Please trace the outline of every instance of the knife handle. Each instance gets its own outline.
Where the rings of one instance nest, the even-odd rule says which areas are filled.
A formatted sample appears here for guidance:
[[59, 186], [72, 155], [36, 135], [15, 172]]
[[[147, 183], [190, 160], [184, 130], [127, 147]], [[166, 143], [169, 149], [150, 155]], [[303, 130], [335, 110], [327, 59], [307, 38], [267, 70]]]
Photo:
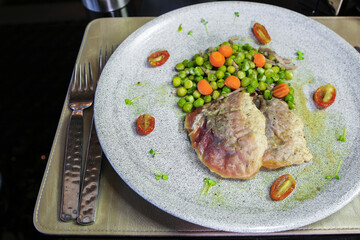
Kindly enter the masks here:
[[102, 157], [102, 149], [98, 139], [96, 130], [94, 125], [94, 121], [92, 121], [92, 126], [90, 142], [89, 142], [84, 171], [83, 177], [81, 194], [80, 198], [79, 211], [79, 215], [77, 219], [77, 223], [84, 225], [94, 223], [95, 220], [96, 208], [100, 178], [100, 174]]
[[60, 219], [63, 221], [69, 221], [77, 218], [78, 214], [78, 208], [80, 185], [80, 179], [82, 160], [83, 136], [83, 115], [82, 111], [77, 111], [72, 113], [69, 123], [67, 131], [67, 136], [65, 149], [65, 153], [64, 164], [62, 180], [62, 189], [60, 209]]

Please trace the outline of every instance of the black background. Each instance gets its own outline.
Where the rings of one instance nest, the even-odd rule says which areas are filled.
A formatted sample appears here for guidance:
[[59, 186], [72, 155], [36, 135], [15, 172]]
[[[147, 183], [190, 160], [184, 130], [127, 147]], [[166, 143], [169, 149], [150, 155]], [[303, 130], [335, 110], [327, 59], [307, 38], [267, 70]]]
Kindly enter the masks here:
[[[80, 239], [80, 237], [48, 236], [37, 232], [33, 224], [32, 218], [36, 199], [60, 116], [72, 71], [84, 33], [87, 24], [96, 17], [121, 16], [120, 11], [110, 13], [98, 14], [85, 10], [80, 1], [35, 0], [31, 1], [19, 0], [0, 1], [0, 24], [1, 42], [0, 46], [1, 92], [0, 96], [1, 128], [0, 189], [0, 239]], [[207, 1], [131, 0], [125, 9], [129, 16], [158, 16], [166, 12], [180, 7]], [[334, 10], [326, 0], [288, 0], [272, 1], [256, 1], [284, 7], [301, 13], [308, 16], [334, 16]], [[360, 239], [360, 235], [329, 235], [331, 236], [269, 237], [240, 237], [230, 239]], [[360, 5], [358, 1], [344, 0], [339, 16], [360, 16]]]

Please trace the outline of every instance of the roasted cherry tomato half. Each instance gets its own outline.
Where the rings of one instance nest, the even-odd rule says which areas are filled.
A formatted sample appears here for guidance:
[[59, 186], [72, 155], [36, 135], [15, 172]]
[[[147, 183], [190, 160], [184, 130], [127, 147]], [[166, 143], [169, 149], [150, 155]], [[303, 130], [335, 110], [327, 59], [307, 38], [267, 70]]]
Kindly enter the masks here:
[[258, 23], [255, 23], [253, 27], [253, 32], [256, 37], [262, 44], [266, 44], [270, 42], [271, 40], [271, 38], [268, 33], [265, 27], [262, 25]]
[[140, 134], [146, 135], [150, 133], [154, 130], [155, 124], [155, 118], [153, 117], [149, 114], [144, 114], [140, 116], [139, 116], [136, 122], [137, 124], [137, 128]]
[[318, 88], [314, 94], [314, 100], [316, 103], [317, 104], [322, 107], [327, 107], [334, 103], [336, 96], [336, 91], [335, 87], [330, 84], [326, 84]]
[[294, 189], [296, 184], [295, 179], [289, 174], [285, 174], [276, 179], [271, 188], [270, 195], [273, 200], [278, 201], [285, 199]]
[[164, 50], [162, 51], [158, 51], [154, 53], [152, 53], [148, 59], [150, 65], [155, 67], [163, 65], [168, 59], [170, 55], [169, 55], [168, 51]]

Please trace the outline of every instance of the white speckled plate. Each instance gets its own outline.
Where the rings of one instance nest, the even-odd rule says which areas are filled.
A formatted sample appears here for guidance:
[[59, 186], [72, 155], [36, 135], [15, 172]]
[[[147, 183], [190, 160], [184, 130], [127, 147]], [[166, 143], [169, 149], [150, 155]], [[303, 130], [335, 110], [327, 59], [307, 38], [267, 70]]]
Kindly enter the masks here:
[[[358, 90], [360, 71], [360, 56], [346, 41], [324, 26], [304, 16], [282, 8], [249, 2], [213, 2], [179, 9], [161, 16], [146, 24], [131, 35], [120, 45], [107, 64], [101, 76], [96, 94], [95, 107], [95, 119], [100, 141], [106, 155], [112, 166], [130, 187], [144, 198], [166, 212], [193, 223], [220, 230], [239, 232], [269, 232], [289, 230], [318, 221], [339, 210], [356, 196], [360, 189], [360, 167], [359, 136], [360, 102]], [[207, 169], [198, 159], [183, 128], [184, 115], [176, 106], [177, 98], [173, 93], [172, 80], [176, 73], [174, 66], [185, 59], [189, 59], [200, 50], [205, 50], [211, 46], [216, 46], [234, 36], [240, 36], [243, 43], [248, 42], [257, 47], [259, 46], [250, 28], [255, 21], [264, 24], [272, 38], [270, 46], [282, 56], [295, 59], [297, 50], [304, 53], [305, 61], [293, 60], [299, 67], [292, 82], [296, 90], [297, 113], [302, 117], [305, 125], [305, 132], [310, 149], [315, 159], [309, 163], [273, 171], [261, 170], [254, 178], [246, 181], [221, 179]], [[297, 186], [293, 194], [283, 201], [277, 202], [272, 201], [269, 196], [269, 189], [275, 179], [286, 172], [291, 174], [297, 179]], [[330, 81], [337, 89], [338, 93], [336, 101], [330, 108], [321, 110], [315, 108], [312, 99], [312, 94], [317, 87]], [[138, 116], [147, 112], [156, 118], [156, 129], [148, 136], [141, 136], [136, 133], [135, 122]], [[156, 68], [150, 67], [147, 62], [148, 56], [154, 51], [167, 49], [171, 56], [164, 65]], [[216, 179], [217, 185], [211, 188], [207, 196], [200, 194], [205, 177]], [[340, 180], [326, 180], [324, 176], [334, 174], [339, 162], [343, 162], [339, 172]], [[343, 127], [348, 127], [346, 144], [336, 140]], [[169, 176], [168, 181], [155, 179], [156, 170]], [[132, 105], [126, 105], [124, 99], [142, 96]], [[160, 153], [153, 157], [149, 152], [150, 148]], [[201, 19], [208, 21], [207, 27], [208, 33]], [[178, 28], [181, 23], [183, 31], [178, 32]], [[240, 12], [236, 19], [234, 12]], [[188, 35], [189, 30], [193, 32], [193, 36]]]

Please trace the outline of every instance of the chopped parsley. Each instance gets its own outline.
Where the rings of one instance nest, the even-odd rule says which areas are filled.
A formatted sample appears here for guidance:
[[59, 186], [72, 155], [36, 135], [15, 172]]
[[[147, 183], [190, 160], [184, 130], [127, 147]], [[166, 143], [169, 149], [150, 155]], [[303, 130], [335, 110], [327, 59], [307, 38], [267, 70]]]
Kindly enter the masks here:
[[192, 36], [194, 39], [196, 38], [193, 36], [193, 32], [192, 31], [190, 31], [189, 30], [188, 35]]

